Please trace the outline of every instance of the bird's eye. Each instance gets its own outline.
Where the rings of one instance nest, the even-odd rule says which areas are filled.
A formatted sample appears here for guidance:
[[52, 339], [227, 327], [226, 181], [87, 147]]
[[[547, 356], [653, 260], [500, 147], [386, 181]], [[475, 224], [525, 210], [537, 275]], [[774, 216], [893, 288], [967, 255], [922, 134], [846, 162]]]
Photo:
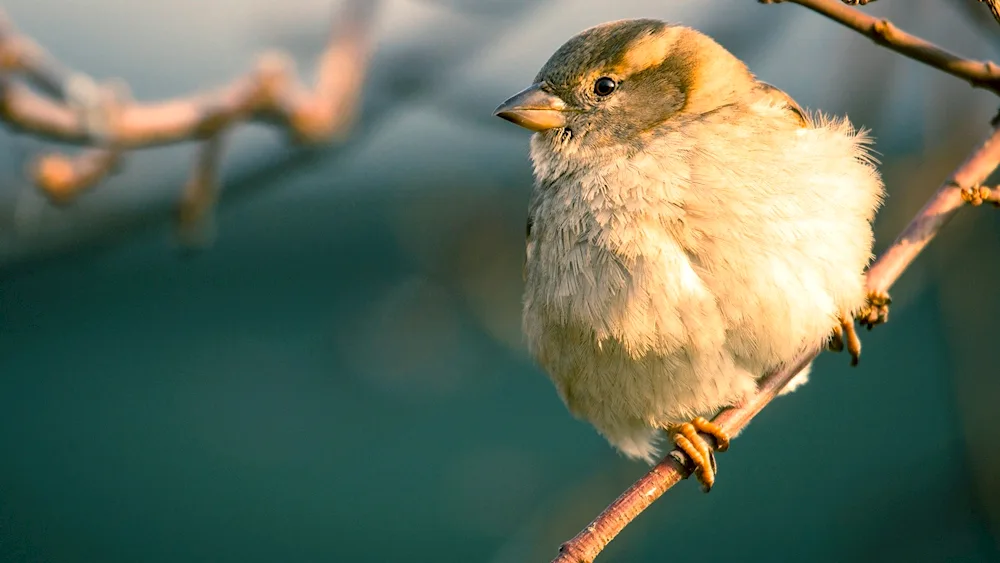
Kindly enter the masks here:
[[602, 77], [595, 82], [594, 91], [598, 96], [608, 96], [614, 91], [617, 85], [614, 79], [607, 77]]

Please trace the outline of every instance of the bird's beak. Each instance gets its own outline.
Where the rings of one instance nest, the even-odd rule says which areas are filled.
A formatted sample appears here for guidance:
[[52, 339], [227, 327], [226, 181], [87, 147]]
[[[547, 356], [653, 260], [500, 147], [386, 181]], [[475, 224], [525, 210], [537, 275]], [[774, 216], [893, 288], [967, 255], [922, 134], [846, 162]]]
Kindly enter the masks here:
[[494, 115], [532, 131], [541, 131], [564, 127], [566, 123], [566, 113], [569, 109], [566, 103], [560, 98], [541, 89], [541, 84], [536, 83], [505, 101], [495, 110]]

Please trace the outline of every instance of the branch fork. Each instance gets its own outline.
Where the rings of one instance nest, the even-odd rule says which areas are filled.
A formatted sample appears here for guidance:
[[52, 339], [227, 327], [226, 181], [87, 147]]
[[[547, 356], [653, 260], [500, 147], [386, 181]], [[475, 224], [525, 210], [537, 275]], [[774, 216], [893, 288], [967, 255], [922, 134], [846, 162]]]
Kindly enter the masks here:
[[[178, 210], [179, 228], [184, 231], [187, 219], [204, 216], [216, 200], [191, 186], [215, 185], [222, 133], [243, 122], [262, 121], [287, 130], [293, 142], [307, 144], [343, 139], [354, 122], [372, 48], [371, 31], [379, 2], [372, 0], [350, 0], [331, 26], [330, 39], [320, 59], [316, 82], [311, 88], [300, 81], [290, 56], [276, 52], [263, 54], [251, 73], [215, 90], [160, 102], [140, 103], [132, 101], [126, 86], [120, 83], [98, 84], [92, 77], [67, 69], [29, 38], [19, 34], [0, 12], [0, 120], [15, 130], [47, 139], [86, 147], [73, 155], [55, 153], [43, 155], [32, 163], [28, 172], [37, 186], [56, 204], [66, 204], [119, 168], [127, 151], [199, 140], [201, 154]], [[193, 201], [200, 201], [194, 213]]]

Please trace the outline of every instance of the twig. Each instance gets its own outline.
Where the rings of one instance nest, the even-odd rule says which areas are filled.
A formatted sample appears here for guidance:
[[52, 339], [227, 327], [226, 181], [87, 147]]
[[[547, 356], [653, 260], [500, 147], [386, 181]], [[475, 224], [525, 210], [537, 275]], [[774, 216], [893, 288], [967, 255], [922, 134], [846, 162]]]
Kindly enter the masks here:
[[[74, 92], [94, 90], [91, 78], [67, 70], [28, 38], [16, 33], [4, 19], [0, 21], [0, 119], [15, 129], [51, 140], [105, 148], [119, 156], [122, 151], [215, 137], [218, 132], [240, 122], [263, 121], [286, 127], [297, 142], [317, 142], [343, 135], [352, 126], [371, 49], [370, 30], [378, 2], [367, 0], [351, 0], [332, 27], [329, 43], [320, 60], [315, 87], [311, 90], [301, 83], [288, 56], [278, 53], [263, 54], [254, 72], [212, 92], [153, 103], [122, 102], [95, 107], [74, 108]], [[57, 200], [64, 201], [104, 175], [111, 167], [65, 165], [70, 159], [42, 159], [33, 176], [40, 187]], [[37, 91], [15, 79], [20, 75], [41, 91]]]
[[[37, 159], [28, 173], [39, 187], [45, 187], [45, 192], [54, 203], [67, 204], [85, 190], [93, 186], [120, 167], [124, 151], [105, 142], [96, 148], [86, 149], [75, 156], [68, 156], [58, 153], [46, 154]], [[56, 77], [65, 76], [64, 91], [61, 96], [86, 123], [87, 127], [101, 138], [106, 138], [110, 123], [116, 118], [118, 109], [131, 98], [127, 84], [115, 82], [100, 86], [91, 78], [82, 74], [70, 75], [53, 60], [38, 49], [33, 49], [37, 66], [32, 68], [34, 82], [48, 87]]]
[[120, 150], [98, 148], [100, 149], [85, 149], [73, 157], [56, 153], [44, 155], [32, 164], [28, 172], [38, 186], [43, 186], [46, 193], [53, 202], [59, 204], [68, 203], [85, 189], [94, 185], [117, 167], [122, 154]]
[[764, 4], [788, 2], [801, 5], [833, 20], [870, 38], [876, 43], [910, 58], [919, 61], [952, 75], [968, 81], [972, 86], [985, 89], [1000, 95], [1000, 66], [990, 61], [979, 61], [965, 58], [950, 52], [932, 43], [903, 31], [887, 20], [877, 18], [843, 4], [837, 0], [757, 0]]
[[37, 87], [54, 97], [63, 98], [65, 86], [70, 83], [74, 73], [52, 57], [30, 38], [18, 34], [5, 14], [0, 11], [0, 72], [7, 74], [14, 72], [22, 74]]
[[218, 196], [218, 170], [222, 149], [223, 132], [220, 131], [201, 146], [196, 164], [191, 177], [185, 187], [178, 205], [176, 217], [176, 228], [179, 241], [186, 247], [202, 246], [211, 241], [214, 228], [212, 213]]
[[[874, 291], [887, 291], [905, 269], [964, 203], [961, 186], [976, 186], [987, 178], [1000, 163], [1000, 124], [993, 129], [988, 137], [937, 191], [886, 252], [873, 264], [868, 273], [868, 289]], [[552, 563], [591, 563], [610, 541], [636, 517], [667, 490], [691, 473], [680, 450], [674, 450], [669, 453], [643, 477], [637, 481], [575, 537], [561, 546], [559, 555]], [[790, 365], [762, 379], [757, 394], [743, 406], [725, 410], [713, 420], [734, 437], [782, 390], [793, 377], [819, 354], [819, 349], [802, 355]]]
[[955, 211], [966, 203], [962, 192], [979, 186], [1000, 163], [1000, 124], [994, 124], [994, 132], [986, 141], [944, 184], [891, 246], [870, 268], [868, 276], [868, 290], [875, 292], [887, 292], [889, 288], [953, 215]]

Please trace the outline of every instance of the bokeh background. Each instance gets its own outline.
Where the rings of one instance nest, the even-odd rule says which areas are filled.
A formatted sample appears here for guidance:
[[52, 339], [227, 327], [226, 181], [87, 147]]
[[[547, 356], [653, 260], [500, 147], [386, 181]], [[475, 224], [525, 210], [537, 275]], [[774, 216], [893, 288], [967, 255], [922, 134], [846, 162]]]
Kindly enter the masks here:
[[[199, 252], [183, 251], [174, 241], [171, 217], [196, 147], [181, 145], [132, 154], [124, 170], [66, 208], [54, 207], [25, 179], [24, 164], [49, 144], [2, 130], [0, 157], [0, 562], [544, 562], [646, 468], [618, 457], [588, 425], [572, 419], [526, 352], [518, 326], [525, 209], [531, 181], [526, 132], [490, 116], [496, 104], [527, 84], [555, 47], [584, 27], [615, 18], [649, 16], [687, 23], [706, 31], [805, 106], [849, 115], [874, 133], [891, 197], [875, 225], [883, 249], [986, 131], [998, 104], [994, 96], [894, 54], [796, 5], [763, 6], [752, 0], [388, 0], [379, 11], [375, 53], [358, 123], [347, 142], [311, 150], [295, 149], [270, 127], [242, 127], [227, 146], [215, 241]], [[865, 335], [862, 366], [851, 370], [844, 355], [823, 355], [808, 386], [772, 404], [721, 458], [720, 483], [708, 496], [684, 481], [637, 520], [602, 554], [601, 561], [1000, 561], [1000, 375], [995, 338], [1000, 326], [1000, 211], [965, 209], [896, 286], [890, 324]], [[339, 0], [144, 0], [7, 0], [2, 7], [19, 27], [68, 64], [100, 78], [122, 77], [138, 99], [150, 100], [202, 90], [242, 74], [267, 47], [285, 49], [310, 70]], [[884, 0], [863, 9], [961, 53], [996, 59], [1000, 28], [975, 0]]]

